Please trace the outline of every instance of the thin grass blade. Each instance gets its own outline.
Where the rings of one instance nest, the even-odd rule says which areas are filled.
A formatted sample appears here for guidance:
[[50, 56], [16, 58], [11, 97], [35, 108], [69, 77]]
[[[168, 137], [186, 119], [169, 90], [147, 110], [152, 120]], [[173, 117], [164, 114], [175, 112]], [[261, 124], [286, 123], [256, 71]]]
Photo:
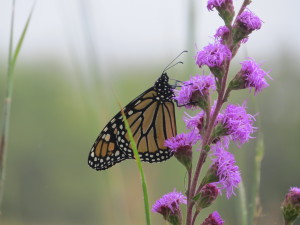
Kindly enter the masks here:
[[130, 141], [134, 154], [138, 168], [141, 178], [144, 201], [144, 205], [146, 218], [146, 223], [147, 225], [151, 225], [150, 209], [149, 204], [147, 186], [146, 181], [142, 166], [135, 141], [134, 141], [132, 133], [126, 117], [122, 109], [121, 110], [121, 111], [125, 126], [129, 136]]

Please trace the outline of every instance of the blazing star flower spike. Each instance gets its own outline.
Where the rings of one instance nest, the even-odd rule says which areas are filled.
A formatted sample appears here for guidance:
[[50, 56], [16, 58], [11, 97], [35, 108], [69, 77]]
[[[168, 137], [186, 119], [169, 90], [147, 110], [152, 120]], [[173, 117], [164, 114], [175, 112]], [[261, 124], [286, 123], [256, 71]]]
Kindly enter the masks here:
[[287, 222], [284, 224], [292, 224], [300, 215], [300, 188], [296, 187], [292, 187], [286, 195], [284, 200], [282, 204], [282, 210], [285, 222]]
[[176, 136], [166, 140], [165, 142], [165, 146], [169, 148], [174, 154], [178, 161], [182, 163], [187, 169], [188, 170], [191, 168], [192, 164], [192, 148], [197, 142], [197, 141], [201, 139], [201, 137], [198, 132], [194, 131], [192, 131], [186, 134], [184, 133], [176, 135]]
[[156, 201], [157, 202], [153, 205], [152, 210], [154, 212], [159, 213], [163, 215], [164, 219], [174, 225], [181, 225], [182, 223], [182, 217], [180, 208], [180, 204], [187, 204], [187, 199], [182, 193], [174, 191], [164, 195], [163, 197]]
[[215, 76], [222, 76], [222, 72], [224, 69], [224, 63], [232, 58], [232, 54], [228, 47], [218, 42], [211, 44], [203, 48], [203, 50], [199, 51], [195, 57], [196, 61], [196, 64], [200, 67], [204, 66], [202, 65], [207, 65]]
[[173, 98], [178, 102], [179, 105], [183, 105], [187, 108], [190, 109], [194, 109], [198, 106], [202, 108], [208, 107], [206, 106], [210, 103], [208, 103], [208, 98], [212, 91], [216, 89], [214, 77], [211, 75], [206, 75], [199, 76], [201, 75], [198, 75], [191, 77], [190, 80], [184, 82], [183, 87], [179, 90], [174, 90], [176, 94], [177, 95]]
[[224, 129], [224, 135], [230, 135], [230, 138], [239, 146], [249, 141], [249, 139], [253, 138], [255, 138], [250, 135], [254, 133], [257, 128], [253, 126], [254, 120], [255, 122], [255, 117], [250, 114], [248, 114], [246, 110], [246, 106], [244, 103], [242, 106], [230, 104], [226, 108], [223, 113], [222, 125]]
[[216, 211], [212, 213], [205, 219], [205, 221], [200, 225], [223, 225], [224, 223], [224, 222], [221, 217], [217, 211]]

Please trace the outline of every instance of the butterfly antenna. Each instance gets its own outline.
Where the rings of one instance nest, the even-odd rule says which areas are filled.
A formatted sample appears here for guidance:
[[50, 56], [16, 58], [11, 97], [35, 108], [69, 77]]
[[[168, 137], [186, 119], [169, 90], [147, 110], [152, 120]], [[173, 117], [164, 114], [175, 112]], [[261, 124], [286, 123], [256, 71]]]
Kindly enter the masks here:
[[163, 73], [166, 72], [166, 71], [179, 63], [183, 64], [183, 62], [177, 62], [176, 64], [172, 65], [172, 63], [184, 53], [189, 52], [185, 50], [183, 51], [172, 60], [166, 67], [163, 71]]

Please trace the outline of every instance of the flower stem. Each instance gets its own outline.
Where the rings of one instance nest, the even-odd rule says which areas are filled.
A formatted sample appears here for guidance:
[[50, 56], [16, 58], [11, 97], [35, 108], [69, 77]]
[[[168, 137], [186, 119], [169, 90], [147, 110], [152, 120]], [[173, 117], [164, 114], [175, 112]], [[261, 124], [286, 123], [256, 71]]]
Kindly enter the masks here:
[[196, 211], [194, 214], [192, 221], [192, 225], [194, 225], [197, 217], [200, 212], [201, 211]]
[[210, 137], [212, 133], [214, 125], [220, 110], [223, 104], [224, 100], [224, 96], [229, 69], [230, 63], [230, 61], [227, 61], [225, 65], [226, 65], [224, 76], [222, 77], [221, 84], [220, 92], [218, 94], [218, 98], [216, 106], [205, 133], [202, 144], [201, 149], [201, 151], [192, 182], [188, 195], [187, 202], [187, 216], [186, 225], [192, 225], [192, 211], [194, 203], [191, 201], [193, 196], [196, 194], [195, 192], [198, 181], [199, 176], [203, 165], [205, 161], [207, 156], [207, 151], [206, 153], [205, 147], [210, 144]]

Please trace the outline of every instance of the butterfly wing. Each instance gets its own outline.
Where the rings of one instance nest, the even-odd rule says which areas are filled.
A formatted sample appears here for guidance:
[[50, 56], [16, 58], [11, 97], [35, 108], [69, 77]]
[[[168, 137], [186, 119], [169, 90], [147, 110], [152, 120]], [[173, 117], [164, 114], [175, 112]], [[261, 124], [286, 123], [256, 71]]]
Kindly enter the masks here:
[[[151, 162], [160, 162], [166, 160], [172, 156], [172, 154], [168, 148], [164, 146], [164, 141], [169, 138], [176, 135], [176, 128], [174, 104], [171, 100], [163, 101], [159, 98], [157, 91], [152, 87], [144, 92], [132, 101], [123, 109], [137, 145], [137, 148], [142, 161]], [[104, 170], [109, 168], [115, 164], [129, 158], [134, 158], [134, 156], [127, 131], [124, 124], [121, 113], [119, 111], [100, 133], [93, 146], [89, 155], [88, 163], [93, 169], [100, 170]]]

